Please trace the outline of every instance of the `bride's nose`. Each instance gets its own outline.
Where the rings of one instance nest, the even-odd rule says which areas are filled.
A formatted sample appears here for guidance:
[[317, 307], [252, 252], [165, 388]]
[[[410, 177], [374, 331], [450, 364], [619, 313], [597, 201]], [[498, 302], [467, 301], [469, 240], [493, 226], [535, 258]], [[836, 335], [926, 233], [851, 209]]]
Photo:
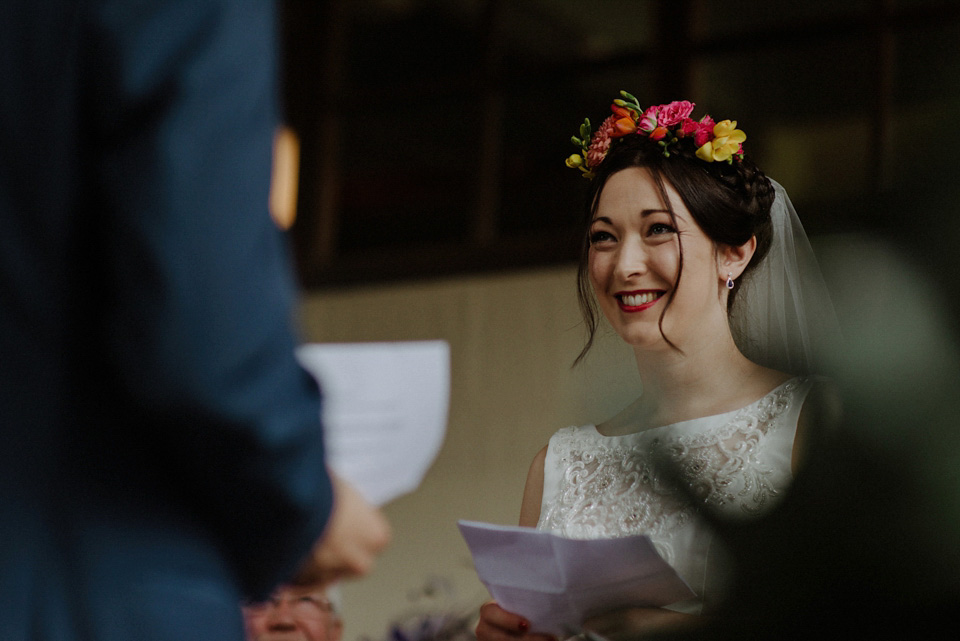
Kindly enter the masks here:
[[616, 276], [624, 280], [646, 274], [648, 270], [648, 255], [642, 243], [638, 241], [622, 243], [619, 249], [615, 266]]

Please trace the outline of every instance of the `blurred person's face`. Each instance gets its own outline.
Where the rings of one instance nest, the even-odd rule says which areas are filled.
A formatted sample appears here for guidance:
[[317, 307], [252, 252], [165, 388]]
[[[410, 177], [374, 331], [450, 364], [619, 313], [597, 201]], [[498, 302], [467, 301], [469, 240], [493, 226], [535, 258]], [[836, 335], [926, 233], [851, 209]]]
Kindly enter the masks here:
[[247, 605], [243, 609], [248, 641], [340, 641], [342, 625], [324, 591], [315, 589], [291, 587], [279, 590], [264, 602]]

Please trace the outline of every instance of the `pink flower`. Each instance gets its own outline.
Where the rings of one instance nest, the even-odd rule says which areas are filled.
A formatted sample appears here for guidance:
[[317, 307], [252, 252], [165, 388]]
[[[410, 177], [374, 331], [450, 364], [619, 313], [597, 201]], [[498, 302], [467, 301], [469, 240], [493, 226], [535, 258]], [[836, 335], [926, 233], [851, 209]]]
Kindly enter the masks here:
[[674, 101], [660, 107], [658, 118], [658, 125], [666, 127], [670, 127], [679, 123], [684, 119], [689, 117], [693, 110], [695, 105], [688, 101]]
[[638, 129], [646, 133], [652, 132], [658, 126], [657, 115], [660, 106], [650, 106], [641, 117], [638, 123]]
[[600, 164], [605, 157], [609, 149], [612, 137], [616, 135], [616, 126], [615, 124], [618, 119], [616, 115], [610, 115], [599, 127], [592, 137], [586, 156], [587, 166], [592, 169]]

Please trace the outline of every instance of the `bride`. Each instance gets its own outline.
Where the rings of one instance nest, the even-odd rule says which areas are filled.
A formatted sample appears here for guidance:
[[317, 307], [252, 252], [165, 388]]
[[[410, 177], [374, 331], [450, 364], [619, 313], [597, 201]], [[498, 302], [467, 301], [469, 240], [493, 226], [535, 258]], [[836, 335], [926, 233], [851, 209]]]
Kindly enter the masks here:
[[[579, 297], [589, 336], [579, 361], [590, 348], [598, 322], [598, 307], [611, 327], [634, 352], [643, 390], [634, 402], [604, 423], [560, 429], [532, 461], [524, 493], [519, 523], [577, 539], [646, 534], [697, 595], [695, 599], [663, 608], [636, 608], [602, 617], [593, 624], [639, 632], [695, 623], [723, 598], [725, 573], [721, 549], [696, 513], [705, 509], [735, 519], [764, 513], [781, 498], [801, 460], [809, 408], [827, 393], [824, 380], [811, 376], [817, 354], [833, 336], [832, 308], [805, 235], [784, 189], [764, 175], [743, 151], [744, 134], [734, 122], [690, 117], [695, 106], [685, 100], [643, 109], [632, 95], [622, 91], [606, 121], [593, 133], [588, 119], [573, 141], [581, 150], [566, 160], [591, 180], [584, 249], [579, 271]], [[491, 602], [483, 606], [476, 632], [480, 641], [541, 637], [524, 618]], [[664, 460], [675, 473], [665, 477]]]

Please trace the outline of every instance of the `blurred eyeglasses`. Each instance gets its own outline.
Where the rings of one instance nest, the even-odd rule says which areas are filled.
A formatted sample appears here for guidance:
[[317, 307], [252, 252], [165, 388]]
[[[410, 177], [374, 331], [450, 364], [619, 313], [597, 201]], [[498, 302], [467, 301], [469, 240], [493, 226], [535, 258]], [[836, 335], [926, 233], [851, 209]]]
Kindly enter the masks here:
[[275, 609], [285, 605], [289, 608], [292, 616], [303, 619], [316, 619], [332, 613], [334, 609], [330, 601], [321, 594], [315, 593], [295, 594], [282, 592], [273, 595], [265, 601], [248, 603], [244, 605], [245, 612], [257, 616], [265, 616]]

